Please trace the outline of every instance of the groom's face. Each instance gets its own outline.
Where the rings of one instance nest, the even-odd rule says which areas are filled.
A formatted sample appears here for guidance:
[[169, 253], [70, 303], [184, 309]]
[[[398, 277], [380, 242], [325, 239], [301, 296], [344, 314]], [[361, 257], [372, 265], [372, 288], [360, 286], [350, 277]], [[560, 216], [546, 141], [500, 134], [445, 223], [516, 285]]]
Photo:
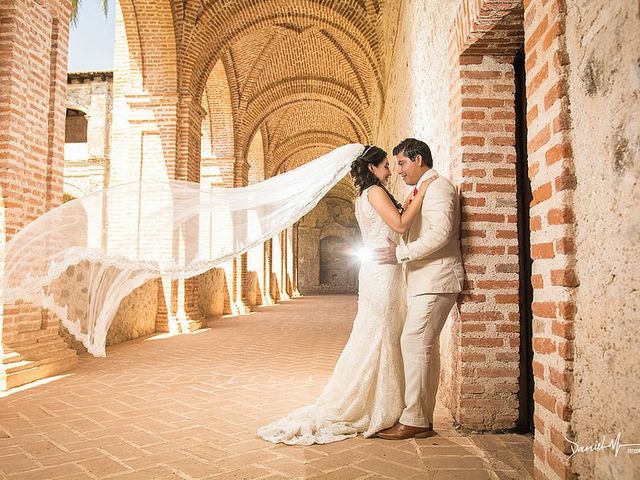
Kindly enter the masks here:
[[422, 159], [420, 155], [417, 155], [415, 160], [413, 161], [402, 153], [400, 153], [395, 157], [398, 165], [398, 172], [399, 174], [407, 185], [416, 185], [418, 181], [424, 172], [422, 165]]

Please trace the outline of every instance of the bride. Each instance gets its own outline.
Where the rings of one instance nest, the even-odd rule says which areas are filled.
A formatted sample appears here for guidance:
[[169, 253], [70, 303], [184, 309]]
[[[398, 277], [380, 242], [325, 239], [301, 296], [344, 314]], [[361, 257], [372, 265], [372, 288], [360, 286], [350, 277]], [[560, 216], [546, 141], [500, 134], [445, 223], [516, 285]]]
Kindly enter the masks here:
[[[358, 308], [351, 334], [327, 384], [315, 403], [298, 409], [284, 417], [258, 429], [258, 435], [269, 442], [293, 445], [325, 444], [353, 437], [360, 433], [366, 438], [396, 423], [403, 409], [404, 380], [400, 343], [405, 310], [404, 288], [400, 265], [380, 265], [364, 254], [359, 273], [359, 289]], [[391, 174], [386, 151], [376, 146], [369, 146], [352, 162], [350, 173], [359, 193], [355, 203], [355, 214], [362, 235], [366, 253], [387, 245], [387, 237], [397, 242], [399, 235], [407, 232], [420, 210], [429, 182], [425, 182], [403, 209], [385, 187]]]

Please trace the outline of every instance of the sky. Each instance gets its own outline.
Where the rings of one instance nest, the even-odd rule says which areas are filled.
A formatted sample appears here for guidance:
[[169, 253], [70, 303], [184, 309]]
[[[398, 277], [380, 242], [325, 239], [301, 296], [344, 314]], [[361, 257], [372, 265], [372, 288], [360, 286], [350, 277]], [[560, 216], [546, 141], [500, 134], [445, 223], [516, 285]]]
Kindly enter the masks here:
[[106, 19], [98, 0], [82, 0], [79, 12], [77, 27], [71, 26], [69, 44], [69, 59], [68, 72], [113, 70], [116, 0], [108, 0], [108, 15]]

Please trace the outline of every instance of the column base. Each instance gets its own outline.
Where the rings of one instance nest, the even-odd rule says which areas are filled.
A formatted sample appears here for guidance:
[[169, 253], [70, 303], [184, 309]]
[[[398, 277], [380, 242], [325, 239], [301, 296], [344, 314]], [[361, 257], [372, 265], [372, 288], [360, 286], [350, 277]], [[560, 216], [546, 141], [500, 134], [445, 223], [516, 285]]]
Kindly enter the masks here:
[[156, 332], [165, 333], [171, 333], [175, 334], [192, 332], [202, 328], [203, 326], [203, 319], [199, 313], [200, 312], [179, 312], [175, 315], [168, 315], [164, 318], [160, 318], [156, 320]]
[[288, 292], [284, 291], [285, 292], [280, 292], [279, 301], [286, 301], [291, 299], [292, 298], [290, 294]]
[[244, 315], [249, 314], [252, 310], [249, 304], [247, 303], [243, 300], [238, 300], [234, 302], [233, 301], [232, 310], [232, 314], [235, 315]]
[[272, 295], [269, 295], [262, 298], [262, 302], [261, 305], [264, 306], [271, 306], [276, 304], [276, 301], [270, 296]]

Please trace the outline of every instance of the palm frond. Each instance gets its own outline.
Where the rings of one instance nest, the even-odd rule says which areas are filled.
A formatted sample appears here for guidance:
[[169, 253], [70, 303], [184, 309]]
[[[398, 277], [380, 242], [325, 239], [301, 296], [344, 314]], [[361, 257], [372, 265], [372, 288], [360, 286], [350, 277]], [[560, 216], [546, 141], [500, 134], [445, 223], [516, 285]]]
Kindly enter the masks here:
[[[71, 9], [70, 22], [74, 27], [77, 26], [78, 18], [78, 13], [82, 0], [71, 0]], [[103, 13], [106, 18], [108, 14], [108, 0], [95, 0], [100, 3]]]

